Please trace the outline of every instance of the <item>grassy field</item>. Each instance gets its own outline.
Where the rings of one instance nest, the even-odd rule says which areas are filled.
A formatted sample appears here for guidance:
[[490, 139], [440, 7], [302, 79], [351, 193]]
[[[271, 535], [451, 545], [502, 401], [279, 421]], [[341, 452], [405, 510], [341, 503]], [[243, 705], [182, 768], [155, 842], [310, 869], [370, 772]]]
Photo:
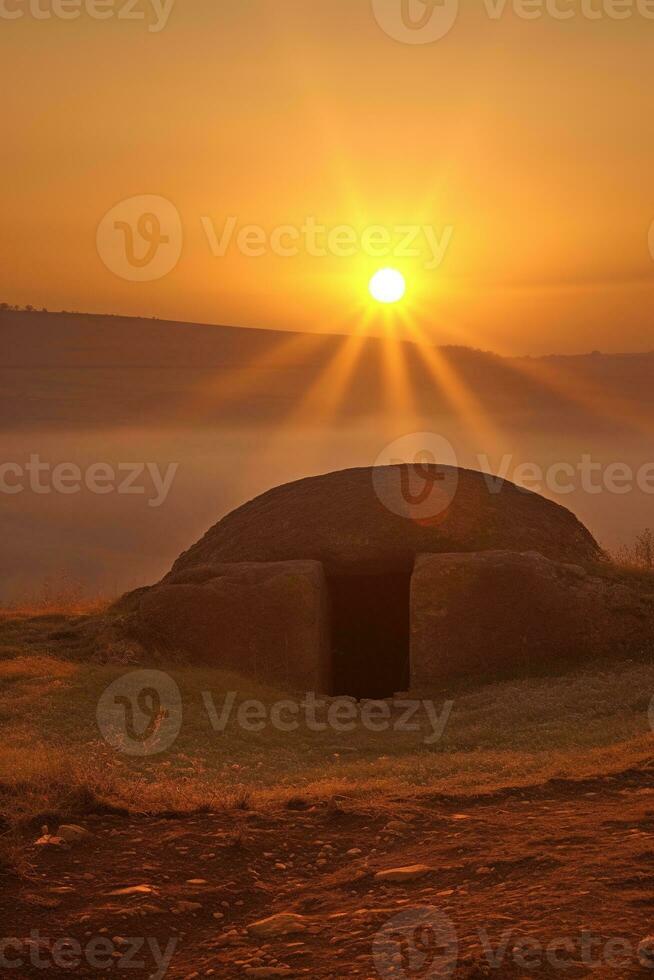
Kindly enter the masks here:
[[[474, 794], [512, 785], [537, 783], [553, 777], [576, 777], [621, 769], [651, 758], [652, 738], [647, 712], [654, 689], [654, 662], [627, 661], [610, 665], [591, 665], [564, 676], [535, 678], [421, 693], [432, 702], [435, 715], [447, 720], [440, 738], [422, 709], [419, 731], [372, 731], [357, 722], [352, 732], [310, 730], [301, 717], [297, 731], [280, 731], [267, 720], [263, 731], [246, 731], [234, 716], [244, 700], [257, 699], [264, 713], [279, 700], [294, 696], [221, 671], [174, 666], [164, 670], [178, 687], [183, 705], [179, 735], [164, 751], [141, 758], [125, 755], [102, 738], [96, 716], [99, 700], [108, 686], [136, 667], [82, 663], [67, 659], [60, 645], [51, 651], [47, 636], [61, 618], [3, 616], [0, 620], [0, 816], [6, 830], [46, 814], [71, 815], [102, 803], [141, 812], [182, 811], [200, 807], [255, 806], [299, 796], [311, 801], [339, 794], [368, 799], [432, 793]], [[230, 691], [236, 703], [224, 732], [213, 729], [208, 704], [218, 713]], [[406, 709], [394, 708], [396, 722]]]

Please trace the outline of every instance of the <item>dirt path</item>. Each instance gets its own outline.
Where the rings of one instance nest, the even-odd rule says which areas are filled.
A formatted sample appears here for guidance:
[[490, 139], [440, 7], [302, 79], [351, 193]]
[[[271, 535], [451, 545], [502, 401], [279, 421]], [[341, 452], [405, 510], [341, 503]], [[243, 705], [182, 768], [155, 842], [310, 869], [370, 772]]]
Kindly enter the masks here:
[[[110, 815], [79, 820], [93, 835], [68, 850], [51, 847], [34, 849], [34, 877], [21, 884], [10, 882], [0, 897], [0, 936], [21, 941], [5, 948], [1, 976], [161, 977], [165, 950], [172, 954], [167, 977], [238, 977], [383, 978], [579, 976], [619, 977], [654, 976], [654, 970], [640, 964], [635, 947], [654, 930], [654, 791], [651, 771], [643, 770], [581, 783], [560, 783], [473, 800], [396, 800], [352, 812], [347, 801], [307, 808], [156, 819]], [[296, 933], [264, 937], [248, 934], [246, 927], [273, 914], [291, 912]], [[377, 871], [424, 864], [422, 876], [395, 883], [374, 878]], [[78, 941], [68, 969], [54, 943], [66, 936]], [[499, 968], [490, 969], [489, 960], [497, 952]], [[529, 950], [518, 945], [529, 938]]]

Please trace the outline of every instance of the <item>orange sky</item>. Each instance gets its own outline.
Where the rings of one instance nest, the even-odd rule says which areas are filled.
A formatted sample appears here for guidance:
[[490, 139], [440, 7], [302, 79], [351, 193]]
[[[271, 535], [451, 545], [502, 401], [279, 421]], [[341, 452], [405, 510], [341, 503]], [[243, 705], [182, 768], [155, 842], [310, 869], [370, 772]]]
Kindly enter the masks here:
[[[366, 297], [367, 278], [379, 266], [393, 265], [405, 272], [409, 286], [403, 314], [434, 342], [469, 344], [508, 353], [651, 349], [654, 266], [648, 247], [648, 230], [654, 218], [653, 21], [634, 11], [631, 19], [586, 18], [575, 0], [557, 0], [577, 13], [569, 20], [519, 18], [510, 5], [499, 19], [490, 19], [482, 2], [465, 3], [448, 35], [427, 45], [404, 44], [383, 32], [367, 0], [177, 0], [163, 29], [149, 30], [147, 21], [117, 19], [127, 0], [104, 0], [116, 9], [103, 21], [83, 11], [77, 19], [37, 19], [29, 8], [38, 0], [0, 0], [0, 10], [23, 14], [0, 22], [0, 62], [4, 76], [0, 181], [4, 189], [0, 249], [0, 301], [41, 306], [303, 330], [350, 332], [363, 322], [374, 332], [384, 323]], [[184, 229], [180, 257], [170, 272], [151, 282], [130, 282], [106, 268], [95, 244], [99, 223], [117, 202], [143, 194], [171, 201]], [[357, 237], [356, 255], [308, 255], [301, 239], [297, 256], [248, 256], [233, 245], [222, 258], [211, 253], [207, 224], [219, 235], [229, 215], [242, 226], [303, 226], [310, 217], [328, 228], [350, 225]], [[407, 258], [362, 255], [360, 235], [372, 226], [408, 226], [428, 226], [438, 240], [450, 228], [442, 263], [428, 270], [429, 251]], [[156, 26], [151, 0], [138, 0], [135, 9]], [[385, 321], [404, 330], [395, 311]]]

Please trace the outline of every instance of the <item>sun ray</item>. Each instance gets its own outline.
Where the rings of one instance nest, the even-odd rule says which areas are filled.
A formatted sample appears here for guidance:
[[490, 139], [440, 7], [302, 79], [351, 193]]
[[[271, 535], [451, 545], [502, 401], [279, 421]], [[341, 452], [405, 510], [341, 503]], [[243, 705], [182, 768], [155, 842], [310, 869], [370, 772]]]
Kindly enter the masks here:
[[381, 339], [382, 359], [384, 374], [387, 383], [384, 386], [386, 406], [393, 413], [399, 414], [404, 419], [418, 419], [419, 415], [415, 393], [415, 386], [412, 382], [407, 355], [407, 342], [388, 334]]
[[422, 332], [415, 322], [407, 319], [406, 325], [416, 344], [416, 350], [458, 418], [468, 426], [470, 434], [481, 440], [481, 444], [486, 451], [499, 443], [502, 435], [500, 428], [490, 417], [483, 405], [463, 379], [459, 375], [442, 350], [426, 342]]
[[342, 337], [335, 353], [286, 419], [284, 424], [291, 424], [305, 419], [318, 420], [322, 423], [327, 423], [333, 419], [346, 396], [349, 384], [361, 355], [367, 336], [363, 328], [348, 336]]
[[552, 391], [565, 401], [579, 406], [594, 416], [599, 417], [614, 423], [619, 420], [629, 425], [633, 431], [650, 436], [651, 426], [628, 401], [599, 388], [587, 379], [583, 379], [578, 372], [574, 377], [559, 364], [555, 366], [542, 357], [538, 359], [506, 359], [505, 364], [512, 370]]

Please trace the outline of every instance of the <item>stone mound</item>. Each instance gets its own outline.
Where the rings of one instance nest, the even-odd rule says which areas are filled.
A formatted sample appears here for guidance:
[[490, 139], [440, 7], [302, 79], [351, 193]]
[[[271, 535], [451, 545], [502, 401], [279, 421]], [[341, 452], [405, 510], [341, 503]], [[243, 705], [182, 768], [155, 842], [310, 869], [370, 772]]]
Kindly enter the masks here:
[[400, 465], [374, 468], [355, 468], [300, 480], [270, 490], [224, 517], [175, 562], [171, 575], [201, 564], [311, 560], [322, 562], [327, 575], [409, 572], [418, 553], [480, 552], [488, 550], [535, 551], [557, 562], [596, 562], [602, 554], [594, 538], [568, 509], [506, 481], [474, 471], [438, 465]]

